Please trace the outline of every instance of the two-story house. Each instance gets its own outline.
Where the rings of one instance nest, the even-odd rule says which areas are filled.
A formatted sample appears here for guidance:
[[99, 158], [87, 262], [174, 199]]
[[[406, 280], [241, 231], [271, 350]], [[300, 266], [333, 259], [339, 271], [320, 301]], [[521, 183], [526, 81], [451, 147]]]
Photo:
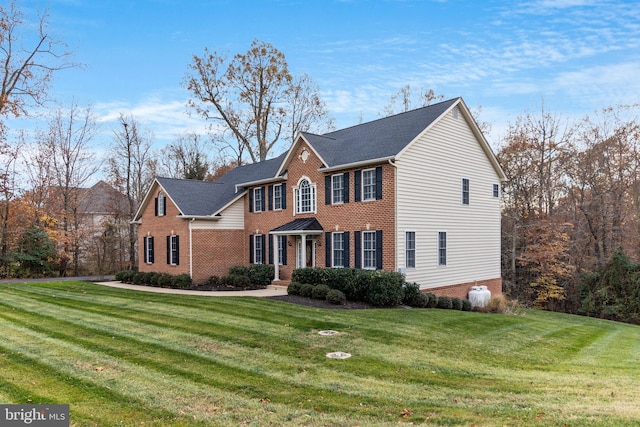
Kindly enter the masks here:
[[500, 186], [505, 177], [491, 149], [460, 97], [425, 107], [321, 135], [300, 132], [288, 151], [273, 159], [236, 168], [213, 182], [156, 178], [136, 215], [140, 239], [140, 270], [190, 274], [196, 282], [203, 282], [212, 275], [225, 276], [231, 266], [252, 263], [269, 263], [275, 266], [275, 280], [288, 283], [295, 268], [306, 267], [381, 269], [404, 272], [407, 281], [420, 283], [422, 290], [465, 298], [472, 285], [487, 285], [494, 294], [501, 292], [500, 254]]

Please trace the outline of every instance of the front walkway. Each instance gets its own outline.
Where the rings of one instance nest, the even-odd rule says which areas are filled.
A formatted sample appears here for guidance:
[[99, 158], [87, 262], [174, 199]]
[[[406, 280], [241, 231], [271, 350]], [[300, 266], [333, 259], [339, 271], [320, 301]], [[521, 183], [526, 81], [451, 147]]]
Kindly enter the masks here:
[[97, 284], [116, 288], [158, 293], [184, 295], [192, 295], [216, 297], [233, 296], [243, 296], [266, 297], [287, 295], [286, 287], [275, 286], [271, 286], [266, 289], [239, 291], [208, 291], [186, 290], [145, 286], [126, 284], [116, 281], [111, 281], [107, 282], [93, 282]]

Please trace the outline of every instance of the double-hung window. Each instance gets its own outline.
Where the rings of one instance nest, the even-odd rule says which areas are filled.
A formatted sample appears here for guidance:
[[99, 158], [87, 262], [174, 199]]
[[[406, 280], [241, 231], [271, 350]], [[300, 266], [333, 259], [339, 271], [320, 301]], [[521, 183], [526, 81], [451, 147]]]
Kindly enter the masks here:
[[332, 200], [332, 204], [340, 204], [344, 202], [344, 174], [340, 174], [336, 175], [332, 175], [331, 180]]
[[376, 231], [362, 231], [363, 251], [363, 269], [376, 269]]
[[416, 235], [415, 231], [407, 231], [405, 234], [405, 268], [416, 268]]
[[143, 244], [144, 246], [144, 262], [149, 264], [153, 264], [154, 262], [154, 237], [152, 236], [146, 236], [145, 235]]
[[166, 199], [164, 193], [160, 191], [156, 200], [156, 216], [165, 216], [166, 214]]
[[495, 198], [499, 198], [500, 194], [500, 188], [499, 184], [493, 184], [493, 197]]
[[261, 212], [263, 209], [263, 195], [264, 191], [262, 187], [253, 189], [254, 196], [253, 194], [254, 209], [253, 207], [254, 212]]
[[471, 204], [470, 203], [470, 183], [469, 179], [463, 177], [462, 182], [462, 204], [467, 205]]
[[332, 267], [345, 267], [344, 247], [345, 249], [344, 232], [336, 232], [332, 234], [332, 244], [333, 252]]
[[376, 169], [368, 169], [362, 171], [362, 200], [366, 201], [369, 200], [376, 200]]
[[253, 247], [254, 251], [253, 257], [254, 263], [258, 264], [262, 264], [264, 259], [264, 249], [263, 244], [265, 240], [263, 235], [257, 234], [253, 236], [254, 238], [254, 243]]
[[447, 264], [447, 232], [438, 232], [438, 265], [443, 266]]
[[274, 185], [273, 188], [273, 209], [276, 210], [281, 210], [282, 208], [282, 198], [283, 194], [282, 190], [282, 186], [281, 184], [279, 185]]
[[175, 235], [167, 236], [167, 263], [171, 265], [179, 265], [179, 236]]

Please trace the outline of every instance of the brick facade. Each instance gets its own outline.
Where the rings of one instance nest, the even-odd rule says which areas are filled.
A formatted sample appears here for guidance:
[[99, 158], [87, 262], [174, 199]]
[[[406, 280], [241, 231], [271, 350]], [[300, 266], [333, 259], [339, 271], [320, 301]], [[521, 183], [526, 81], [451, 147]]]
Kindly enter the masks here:
[[439, 296], [446, 296], [464, 299], [468, 298], [468, 294], [472, 287], [473, 286], [486, 286], [491, 293], [491, 296], [502, 295], [502, 278], [494, 278], [496, 279], [485, 280], [448, 286], [439, 287], [426, 289], [422, 289], [422, 292], [429, 292]]

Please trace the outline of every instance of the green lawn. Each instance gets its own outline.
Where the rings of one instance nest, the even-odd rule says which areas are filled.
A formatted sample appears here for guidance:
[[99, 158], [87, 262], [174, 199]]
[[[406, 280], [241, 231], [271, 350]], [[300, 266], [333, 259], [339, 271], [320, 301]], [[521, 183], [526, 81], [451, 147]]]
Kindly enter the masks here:
[[[500, 315], [433, 309], [321, 310], [258, 298], [236, 297], [214, 298], [134, 292], [78, 282], [0, 284], [0, 403], [70, 403], [72, 426], [245, 425], [358, 426], [411, 424], [457, 426], [636, 426], [640, 421], [640, 327], [574, 316], [525, 310], [518, 315]], [[327, 359], [326, 352], [351, 352], [351, 359]], [[318, 331], [328, 329], [339, 331], [339, 336], [320, 336]]]

